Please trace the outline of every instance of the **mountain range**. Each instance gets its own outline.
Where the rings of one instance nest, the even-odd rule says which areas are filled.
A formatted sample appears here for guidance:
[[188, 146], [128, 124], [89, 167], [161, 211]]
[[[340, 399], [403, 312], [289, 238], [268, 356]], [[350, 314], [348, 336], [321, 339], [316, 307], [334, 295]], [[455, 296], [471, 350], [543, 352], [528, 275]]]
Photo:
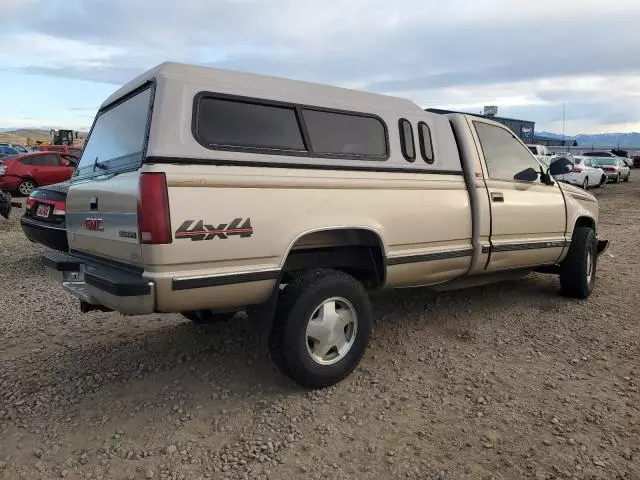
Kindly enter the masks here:
[[[611, 148], [640, 148], [640, 133], [636, 132], [630, 133], [618, 133], [596, 134], [581, 134], [573, 136], [565, 136], [564, 138], [568, 140], [576, 140], [578, 145], [582, 147]], [[552, 138], [557, 139], [563, 139], [562, 135], [550, 132], [536, 132], [537, 136]]]

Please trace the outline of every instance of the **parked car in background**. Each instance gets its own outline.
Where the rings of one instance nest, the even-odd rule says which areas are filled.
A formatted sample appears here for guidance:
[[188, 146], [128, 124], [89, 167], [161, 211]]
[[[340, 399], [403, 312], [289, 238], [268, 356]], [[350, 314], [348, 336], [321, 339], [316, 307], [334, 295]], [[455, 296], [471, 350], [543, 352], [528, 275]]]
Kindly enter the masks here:
[[9, 191], [17, 191], [21, 194], [27, 196], [31, 194], [34, 188], [66, 181], [72, 176], [78, 162], [78, 158], [70, 155], [51, 152], [40, 152], [6, 157], [0, 167], [0, 188]]
[[80, 158], [82, 153], [82, 149], [65, 145], [40, 145], [40, 152], [54, 152], [70, 154]]
[[597, 165], [603, 169], [608, 181], [612, 181], [614, 183], [618, 183], [621, 179], [625, 182], [629, 182], [631, 172], [629, 168], [622, 158], [613, 156], [615, 157], [603, 157], [591, 158]]
[[640, 156], [635, 156], [631, 159], [633, 160], [633, 164], [634, 168], [639, 168], [640, 166]]
[[0, 145], [0, 154], [11, 155], [16, 155], [20, 153], [14, 148], [10, 146], [6, 145]]
[[28, 153], [28, 151], [24, 146], [17, 144], [8, 143], [0, 142], [0, 147], [8, 147], [13, 149], [17, 151], [17, 153]]
[[547, 165], [549, 165], [549, 158], [553, 155], [546, 146], [542, 145], [532, 145], [528, 144], [527, 146], [531, 152], [535, 155], [537, 159], [541, 161]]
[[594, 160], [589, 157], [584, 157], [567, 155], [552, 159], [551, 163], [569, 161], [573, 166], [571, 172], [553, 176], [556, 180], [579, 186], [586, 190], [587, 188], [592, 187], [598, 188], [605, 183], [607, 178], [602, 168], [592, 162]]
[[622, 159], [625, 165], [629, 167], [633, 167], [633, 160], [630, 158], [618, 155], [613, 152], [601, 151], [595, 151], [591, 152], [586, 152], [581, 155], [583, 156], [603, 158], [617, 158]]
[[68, 244], [66, 232], [66, 199], [69, 186], [69, 182], [65, 182], [34, 189], [27, 199], [25, 211], [20, 221], [22, 229], [27, 239], [35, 243], [39, 243], [53, 249], [64, 251], [68, 251]]

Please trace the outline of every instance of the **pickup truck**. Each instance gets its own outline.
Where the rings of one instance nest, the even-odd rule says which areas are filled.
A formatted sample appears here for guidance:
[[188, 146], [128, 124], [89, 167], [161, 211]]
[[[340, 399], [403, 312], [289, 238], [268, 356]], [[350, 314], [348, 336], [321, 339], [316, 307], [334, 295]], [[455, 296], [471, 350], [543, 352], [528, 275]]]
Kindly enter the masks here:
[[98, 112], [68, 192], [66, 214], [69, 253], [49, 252], [43, 258], [48, 269], [80, 303], [81, 310], [114, 310], [130, 316], [174, 311], [199, 324], [225, 320], [242, 310], [269, 324], [270, 357], [283, 372], [304, 386], [318, 388], [337, 383], [354, 369], [366, 351], [374, 324], [369, 292], [385, 288], [428, 287], [444, 291], [514, 278], [536, 271], [559, 275], [563, 295], [586, 299], [594, 287], [598, 256], [609, 244], [598, 236], [598, 201], [587, 192], [552, 180], [572, 167], [558, 161], [550, 172], [509, 129], [493, 121], [473, 116], [430, 114], [409, 100], [316, 84], [165, 62], [127, 84], [106, 100]]
[[537, 159], [547, 166], [550, 162], [549, 160], [553, 155], [546, 146], [542, 145], [528, 145], [527, 146]]

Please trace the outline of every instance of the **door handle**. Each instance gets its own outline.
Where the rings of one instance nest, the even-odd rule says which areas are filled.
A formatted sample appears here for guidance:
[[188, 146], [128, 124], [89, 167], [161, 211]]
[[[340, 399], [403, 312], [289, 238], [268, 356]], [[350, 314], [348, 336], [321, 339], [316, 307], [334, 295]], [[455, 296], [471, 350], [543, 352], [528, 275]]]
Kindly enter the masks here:
[[492, 201], [495, 202], [504, 202], [504, 198], [503, 193], [499, 192], [491, 192], [490, 195]]

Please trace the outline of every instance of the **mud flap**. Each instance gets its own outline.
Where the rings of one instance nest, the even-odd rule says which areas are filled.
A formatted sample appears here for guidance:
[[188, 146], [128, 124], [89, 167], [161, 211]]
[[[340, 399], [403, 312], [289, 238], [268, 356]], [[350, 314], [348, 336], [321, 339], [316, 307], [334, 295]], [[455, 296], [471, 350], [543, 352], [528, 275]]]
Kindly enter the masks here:
[[598, 256], [605, 252], [609, 247], [610, 243], [609, 240], [604, 240], [598, 239], [597, 242], [597, 254]]

